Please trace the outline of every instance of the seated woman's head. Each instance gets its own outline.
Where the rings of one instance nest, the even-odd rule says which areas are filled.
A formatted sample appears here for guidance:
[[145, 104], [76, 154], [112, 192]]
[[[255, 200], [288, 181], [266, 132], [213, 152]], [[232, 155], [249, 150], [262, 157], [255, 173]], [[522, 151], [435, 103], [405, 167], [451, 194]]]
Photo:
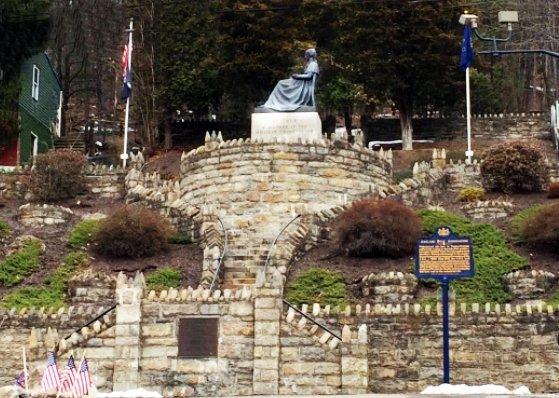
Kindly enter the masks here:
[[305, 56], [304, 54], [305, 59], [317, 58], [317, 53], [315, 49], [314, 48], [310, 48], [305, 51]]

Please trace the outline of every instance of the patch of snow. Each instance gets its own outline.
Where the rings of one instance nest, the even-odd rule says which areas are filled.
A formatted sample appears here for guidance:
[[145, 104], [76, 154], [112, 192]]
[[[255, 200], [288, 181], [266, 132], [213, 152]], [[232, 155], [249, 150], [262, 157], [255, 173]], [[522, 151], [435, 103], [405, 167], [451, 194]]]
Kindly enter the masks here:
[[158, 393], [153, 391], [149, 391], [142, 388], [130, 390], [120, 391], [114, 391], [110, 393], [106, 393], [98, 392], [97, 395], [98, 398], [162, 398], [162, 395]]
[[492, 394], [532, 395], [528, 387], [524, 386], [519, 387], [514, 390], [510, 390], [501, 385], [496, 385], [492, 384], [476, 386], [471, 386], [463, 384], [456, 385], [448, 384], [443, 384], [436, 386], [427, 386], [420, 394], [463, 395]]

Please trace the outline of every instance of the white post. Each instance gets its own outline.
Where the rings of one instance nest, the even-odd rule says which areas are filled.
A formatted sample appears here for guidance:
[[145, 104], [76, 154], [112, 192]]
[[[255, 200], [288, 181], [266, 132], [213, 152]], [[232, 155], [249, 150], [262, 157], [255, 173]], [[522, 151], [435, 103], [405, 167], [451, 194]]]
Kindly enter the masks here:
[[[125, 122], [123, 144], [123, 152], [121, 156], [123, 163], [123, 167], [125, 170], [127, 161], [128, 155], [127, 149], [128, 139], [129, 117], [130, 95], [129, 95], [126, 102], [125, 115]], [[132, 51], [133, 29], [133, 20], [131, 17], [130, 22], [129, 32], [128, 51], [128, 66], [131, 74], [132, 66]]]
[[467, 150], [465, 154], [467, 158], [467, 163], [471, 163], [473, 155], [472, 147], [471, 142], [471, 117], [470, 94], [470, 75], [469, 71], [470, 69], [469, 66], [466, 70], [466, 107], [467, 129]]

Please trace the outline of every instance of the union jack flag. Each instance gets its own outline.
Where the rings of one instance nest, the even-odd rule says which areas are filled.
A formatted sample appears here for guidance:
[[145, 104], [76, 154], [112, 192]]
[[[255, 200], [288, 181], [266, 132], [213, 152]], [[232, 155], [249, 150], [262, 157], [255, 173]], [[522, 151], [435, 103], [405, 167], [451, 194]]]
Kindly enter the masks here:
[[74, 397], [80, 398], [88, 394], [90, 385], [91, 385], [91, 380], [87, 360], [84, 358], [80, 368], [79, 374], [76, 380], [74, 390]]
[[48, 352], [47, 357], [47, 368], [46, 368], [41, 381], [41, 387], [45, 392], [52, 389], [58, 388], [60, 384], [60, 377], [57, 366], [56, 361], [55, 354], [52, 352]]
[[76, 369], [75, 362], [73, 356], [70, 356], [67, 363], [66, 367], [60, 378], [60, 387], [59, 392], [66, 392], [71, 391], [73, 387], [76, 380], [77, 371]]
[[26, 372], [21, 372], [17, 378], [16, 377], [14, 385], [23, 389], [26, 389], [26, 382], [27, 376]]

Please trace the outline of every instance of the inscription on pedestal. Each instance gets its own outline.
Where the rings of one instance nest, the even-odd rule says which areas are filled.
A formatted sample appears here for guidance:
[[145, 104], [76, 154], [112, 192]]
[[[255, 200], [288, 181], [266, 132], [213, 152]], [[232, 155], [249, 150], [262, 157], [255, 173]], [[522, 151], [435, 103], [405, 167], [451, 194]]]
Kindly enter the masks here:
[[297, 141], [298, 139], [311, 140], [318, 140], [322, 139], [322, 131], [320, 118], [317, 112], [279, 112], [275, 113], [253, 113], [251, 127], [251, 139], [256, 140], [273, 141], [279, 139], [290, 141]]

